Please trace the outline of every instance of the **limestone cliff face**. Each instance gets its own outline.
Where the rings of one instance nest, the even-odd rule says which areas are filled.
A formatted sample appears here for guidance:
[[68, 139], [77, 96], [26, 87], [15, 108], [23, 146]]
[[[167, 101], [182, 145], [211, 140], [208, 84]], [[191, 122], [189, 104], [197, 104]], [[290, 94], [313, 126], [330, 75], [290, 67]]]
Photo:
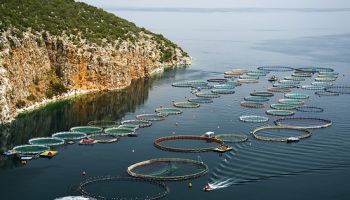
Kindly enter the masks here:
[[[103, 46], [85, 44], [84, 40], [77, 42], [70, 41], [68, 37], [58, 37], [36, 33], [26, 32], [23, 38], [16, 38], [8, 33], [2, 33], [0, 40], [0, 104], [1, 112], [0, 123], [6, 123], [11, 121], [19, 112], [18, 107], [38, 105], [47, 99], [46, 93], [49, 88], [50, 82], [56, 82], [60, 83], [72, 91], [118, 89], [129, 85], [132, 79], [148, 76], [155, 71], [162, 70], [165, 65], [190, 65], [191, 57], [184, 57], [179, 49], [175, 49], [177, 60], [166, 63], [159, 62], [162, 53], [157, 49], [157, 45], [156, 41], [143, 39], [133, 43], [126, 41], [112, 45], [111, 43], [107, 43]], [[141, 38], [146, 38], [152, 36], [145, 35]]]

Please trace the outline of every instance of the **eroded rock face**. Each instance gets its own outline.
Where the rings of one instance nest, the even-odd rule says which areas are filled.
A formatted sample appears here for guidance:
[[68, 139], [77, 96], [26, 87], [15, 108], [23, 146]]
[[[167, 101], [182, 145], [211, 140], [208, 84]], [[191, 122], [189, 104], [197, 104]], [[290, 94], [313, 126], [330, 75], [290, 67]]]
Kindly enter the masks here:
[[[114, 46], [107, 44], [101, 46], [85, 44], [84, 39], [77, 43], [70, 42], [67, 37], [57, 37], [48, 35], [44, 37], [39, 33], [26, 32], [23, 39], [14, 38], [10, 33], [2, 33], [0, 40], [0, 83], [0, 104], [1, 112], [0, 123], [6, 123], [11, 121], [20, 112], [15, 105], [20, 101], [25, 102], [25, 106], [31, 106], [45, 102], [46, 98], [45, 92], [47, 91], [49, 83], [53, 80], [62, 84], [72, 91], [76, 91], [116, 89], [125, 87], [130, 84], [132, 79], [148, 76], [155, 71], [162, 70], [165, 65], [189, 65], [192, 58], [183, 56], [180, 49], [176, 49], [177, 62], [172, 60], [167, 63], [160, 63], [161, 52], [156, 47], [156, 41], [142, 39], [134, 44], [126, 41]], [[34, 99], [28, 96], [37, 97]]]

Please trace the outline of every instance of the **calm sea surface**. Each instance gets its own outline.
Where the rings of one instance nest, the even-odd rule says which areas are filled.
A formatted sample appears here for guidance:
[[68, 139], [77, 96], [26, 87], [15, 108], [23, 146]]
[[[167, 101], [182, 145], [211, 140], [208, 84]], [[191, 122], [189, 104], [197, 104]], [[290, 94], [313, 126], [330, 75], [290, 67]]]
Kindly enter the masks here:
[[[314, 94], [315, 90], [292, 89], [292, 93], [304, 93], [311, 96], [304, 105], [321, 107], [325, 110], [320, 113], [313, 113], [296, 111], [295, 116], [314, 116], [331, 120], [333, 123], [330, 127], [312, 130], [312, 136], [297, 143], [268, 142], [255, 139], [249, 135], [255, 128], [266, 125], [274, 125], [274, 120], [280, 117], [265, 114], [270, 105], [285, 97], [282, 93], [277, 93], [266, 103], [265, 109], [244, 107], [239, 104], [253, 91], [265, 91], [272, 85], [267, 80], [272, 74], [281, 79], [294, 73], [290, 72], [273, 72], [258, 79], [260, 83], [252, 84], [244, 84], [235, 88], [235, 94], [222, 95], [211, 103], [203, 104], [198, 108], [184, 109], [182, 114], [168, 116], [164, 121], [154, 122], [151, 127], [136, 130], [140, 137], [125, 137], [113, 144], [96, 144], [92, 146], [80, 146], [76, 144], [53, 148], [60, 153], [51, 159], [40, 158], [30, 161], [24, 166], [17, 157], [0, 157], [0, 183], [1, 199], [53, 199], [69, 195], [67, 191], [72, 184], [76, 186], [88, 178], [100, 176], [128, 176], [126, 172], [127, 167], [135, 163], [154, 158], [184, 158], [197, 160], [198, 156], [209, 166], [209, 172], [200, 178], [177, 182], [166, 182], [171, 191], [164, 199], [287, 199], [349, 199], [350, 153], [349, 95], [329, 96], [320, 97]], [[135, 80], [128, 88], [118, 91], [93, 93], [58, 102], [32, 112], [20, 115], [12, 124], [2, 126], [0, 131], [1, 151], [7, 151], [17, 145], [26, 144], [30, 138], [49, 136], [56, 132], [68, 131], [71, 127], [85, 125], [92, 120], [111, 120], [120, 122], [124, 119], [135, 119], [136, 115], [144, 113], [154, 113], [157, 107], [173, 107], [172, 101], [181, 102], [195, 96], [191, 94], [189, 88], [172, 87], [172, 83], [192, 81], [192, 80], [205, 81], [211, 78], [223, 78], [225, 72], [235, 69], [256, 69], [260, 66], [318, 67], [332, 68], [340, 74], [334, 85], [350, 85], [350, 26], [348, 22], [350, 15], [349, 9], [257, 9], [211, 10], [192, 9], [163, 12], [156, 10], [140, 10], [116, 11], [104, 9], [154, 32], [160, 33], [180, 46], [194, 58], [190, 67], [172, 67], [149, 78]], [[213, 152], [203, 153], [179, 153], [159, 150], [153, 146], [154, 139], [174, 135], [201, 135], [208, 131], [212, 131], [216, 134], [234, 134], [248, 137], [248, 142], [232, 144], [233, 150], [222, 155]], [[106, 182], [91, 185], [85, 189], [97, 196], [134, 198], [154, 195], [162, 191], [158, 187], [142, 183], [126, 182]], [[259, 123], [246, 123], [239, 121], [239, 117], [247, 114], [265, 116], [269, 118], [269, 122]], [[194, 143], [177, 141], [166, 144], [187, 148], [203, 148], [205, 144], [195, 141]], [[207, 193], [203, 192], [203, 188], [208, 183], [219, 188]], [[318, 74], [308, 78], [300, 85], [310, 85]], [[193, 187], [189, 189], [188, 184], [192, 183]]]

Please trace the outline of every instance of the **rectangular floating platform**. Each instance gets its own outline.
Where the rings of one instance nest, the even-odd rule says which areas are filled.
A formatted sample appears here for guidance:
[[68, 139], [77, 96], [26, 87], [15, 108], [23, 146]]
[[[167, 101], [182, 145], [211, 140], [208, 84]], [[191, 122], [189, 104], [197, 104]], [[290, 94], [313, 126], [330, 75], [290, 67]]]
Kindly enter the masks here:
[[39, 155], [42, 157], [52, 157], [58, 154], [58, 151], [46, 151], [42, 153]]
[[222, 153], [228, 151], [230, 151], [234, 148], [227, 146], [221, 146], [223, 147], [218, 147], [213, 149], [213, 151]]
[[79, 143], [79, 145], [92, 145], [98, 142], [96, 140], [86, 139], [82, 139]]

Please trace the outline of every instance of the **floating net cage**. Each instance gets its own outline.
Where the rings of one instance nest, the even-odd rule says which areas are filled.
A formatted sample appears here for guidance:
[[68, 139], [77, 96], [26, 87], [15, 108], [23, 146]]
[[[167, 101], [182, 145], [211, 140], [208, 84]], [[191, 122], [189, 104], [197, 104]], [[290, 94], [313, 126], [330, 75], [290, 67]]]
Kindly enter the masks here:
[[332, 82], [336, 80], [336, 78], [315, 78], [315, 81], [329, 82]]
[[271, 87], [273, 88], [269, 88], [266, 90], [273, 92], [289, 92], [292, 90], [289, 88], [275, 87]]
[[[154, 145], [158, 148], [164, 150], [172, 151], [177, 152], [185, 152], [189, 153], [204, 152], [211, 151], [214, 149], [219, 147], [224, 144], [224, 142], [215, 138], [211, 138], [199, 136], [172, 136], [168, 137], [163, 137], [156, 140], [155, 139]], [[165, 141], [169, 141], [170, 140], [201, 140], [205, 141], [209, 143], [216, 143], [219, 145], [217, 146], [216, 146], [201, 148], [192, 149], [182, 148], [169, 147], [161, 145], [161, 143]]]
[[270, 92], [261, 91], [257, 91], [255, 92], [251, 92], [250, 95], [253, 96], [259, 96], [266, 97], [270, 97], [274, 96], [274, 93]]
[[191, 98], [187, 100], [190, 102], [201, 103], [210, 103], [214, 101], [210, 98]]
[[228, 79], [218, 78], [212, 78], [214, 79], [209, 79], [206, 81], [211, 82], [224, 82], [228, 81]]
[[115, 127], [119, 125], [120, 124], [116, 121], [99, 120], [98, 120], [94, 121], [92, 121], [88, 122], [88, 125], [91, 126], [95, 126], [104, 128], [109, 127]]
[[286, 98], [301, 99], [305, 99], [309, 98], [309, 95], [300, 93], [289, 93], [284, 95]]
[[269, 119], [267, 117], [254, 115], [245, 115], [247, 116], [243, 116], [239, 117], [239, 120], [246, 122], [258, 122], [256, 123], [267, 122]]
[[247, 73], [252, 71], [248, 69], [247, 69], [233, 69], [232, 72], [238, 72]]
[[304, 85], [300, 88], [310, 90], [323, 90], [326, 88], [324, 86], [316, 85]]
[[297, 112], [298, 111], [307, 112], [323, 112], [323, 108], [319, 107], [311, 106], [300, 106], [296, 107]]
[[17, 153], [30, 154], [38, 154], [46, 151], [50, 149], [50, 147], [45, 145], [29, 144], [25, 144], [27, 145], [22, 145], [16, 146], [12, 149]]
[[234, 94], [235, 92], [235, 91], [231, 89], [232, 90], [228, 89], [218, 89], [210, 91], [213, 93], [224, 94]]
[[196, 108], [200, 107], [200, 104], [195, 102], [177, 102], [173, 104], [175, 107], [186, 108]]
[[270, 98], [259, 96], [248, 96], [250, 97], [245, 97], [244, 100], [249, 101], [268, 101], [269, 99]]
[[316, 82], [312, 82], [311, 85], [320, 86], [331, 86], [334, 84], [331, 82], [323, 82], [320, 81]]
[[271, 72], [267, 70], [252, 70], [249, 72], [254, 73], [265, 73], [266, 74]]
[[151, 121], [161, 121], [166, 119], [166, 116], [158, 114], [140, 114], [142, 115], [138, 115], [137, 114], [136, 119], [140, 120]]
[[281, 66], [263, 66], [256, 68], [259, 70], [274, 71], [292, 71], [295, 69], [291, 67]]
[[214, 85], [214, 88], [219, 89], [233, 89], [236, 87], [234, 85], [226, 84], [223, 84], [219, 85]]
[[181, 114], [183, 111], [181, 109], [175, 108], [158, 108], [154, 111], [162, 114], [172, 115]]
[[259, 79], [259, 76], [243, 75], [240, 75], [239, 78], [242, 79]]
[[292, 110], [296, 108], [296, 107], [295, 105], [287, 104], [271, 104], [270, 107], [274, 109], [283, 110]]
[[331, 68], [327, 68], [311, 67], [304, 67], [300, 68], [295, 68], [296, 71], [303, 72], [309, 72], [313, 73], [318, 72], [331, 72], [335, 71]]
[[270, 115], [279, 116], [287, 116], [294, 115], [294, 112], [290, 110], [279, 110], [275, 109], [277, 110], [267, 110], [266, 113]]
[[262, 108], [266, 106], [263, 104], [264, 103], [249, 101], [244, 101], [246, 102], [242, 102], [239, 104], [246, 107], [255, 108]]
[[197, 98], [198, 97], [213, 98], [219, 98], [221, 95], [217, 93], [207, 92], [199, 92], [201, 93], [196, 93]]
[[339, 76], [335, 75], [331, 75], [321, 74], [316, 77], [318, 78], [336, 78]]
[[299, 81], [305, 81], [305, 78], [303, 77], [289, 76], [283, 78], [286, 80], [290, 80]]
[[127, 172], [130, 176], [135, 177], [147, 179], [166, 181], [177, 181], [190, 179], [197, 178], [205, 174], [209, 170], [207, 165], [203, 162], [189, 159], [179, 158], [158, 158], [144, 161], [132, 165], [127, 168]]
[[266, 73], [259, 72], [261, 73], [255, 72], [248, 72], [247, 75], [250, 76], [266, 76]]
[[152, 122], [143, 120], [124, 120], [126, 121], [122, 121], [121, 124], [124, 125], [136, 125], [140, 127], [141, 128], [148, 127], [152, 125]]
[[336, 92], [340, 94], [350, 94], [350, 85], [347, 85], [343, 86], [330, 86], [325, 88], [326, 92]]
[[129, 125], [125, 124], [127, 125], [120, 125], [116, 128], [128, 128], [136, 130], [140, 128], [138, 125]]
[[75, 132], [67, 131], [65, 132], [59, 132], [52, 134], [52, 137], [59, 138], [67, 140], [78, 140], [84, 138], [88, 137], [87, 136], [87, 134], [83, 132]]
[[102, 127], [92, 126], [76, 126], [78, 127], [73, 127], [69, 130], [75, 132], [82, 132], [88, 134], [102, 132], [103, 130], [103, 128]]
[[226, 75], [236, 75], [234, 76], [238, 75], [241, 75], [245, 72], [235, 71], [236, 72], [232, 71], [229, 71], [224, 73]]
[[[134, 182], [154, 185], [163, 189], [165, 190], [163, 191], [153, 195], [150, 194], [146, 196], [140, 197], [134, 197], [130, 199], [134, 199], [146, 200], [156, 199], [160, 199], [164, 197], [169, 194], [170, 190], [167, 185], [164, 184], [164, 183], [149, 179], [138, 178], [132, 177], [115, 177], [107, 176], [103, 177], [96, 177], [90, 178], [80, 183], [77, 189], [77, 191], [80, 195], [89, 197], [85, 199], [93, 200], [92, 198], [101, 200], [104, 199], [125, 200], [129, 198], [120, 197], [119, 195], [116, 197], [103, 196], [95, 194], [90, 193], [86, 191], [85, 187], [90, 186], [88, 185], [103, 183], [114, 181], [123, 181], [123, 183], [128, 182]], [[123, 188], [116, 188], [116, 194], [118, 194], [118, 189], [123, 190]], [[134, 191], [130, 191], [131, 194]], [[73, 198], [77, 200], [79, 199], [77, 198]]]
[[321, 91], [316, 91], [315, 94], [321, 96], [337, 96], [341, 94], [339, 92], [335, 92]]
[[222, 84], [226, 85], [239, 86], [243, 85], [242, 84], [237, 82], [231, 81], [229, 81]]
[[279, 83], [283, 84], [287, 84], [296, 85], [300, 84], [300, 81], [292, 80], [280, 80]]
[[215, 136], [215, 138], [219, 139], [225, 142], [226, 143], [239, 143], [247, 141], [248, 139], [247, 137], [239, 135], [222, 134]]
[[306, 102], [300, 99], [281, 99], [277, 101], [280, 103], [285, 104], [295, 104], [295, 105], [299, 104], [303, 104]]
[[187, 83], [194, 85], [202, 85], [203, 86], [208, 85], [208, 83], [204, 81], [188, 81]]
[[320, 75], [339, 75], [339, 73], [337, 72], [332, 71], [334, 72], [319, 72]]
[[258, 83], [259, 81], [255, 79], [238, 79], [237, 81], [241, 83]]
[[311, 73], [295, 73], [293, 74], [292, 75], [292, 76], [299, 77], [312, 77], [313, 74]]
[[63, 145], [64, 143], [64, 139], [55, 137], [39, 137], [37, 138], [33, 138], [29, 140], [29, 144], [35, 145], [39, 145], [54, 146]]
[[110, 135], [125, 136], [130, 134], [134, 134], [135, 133], [135, 129], [129, 128], [108, 128], [104, 130], [105, 133]]
[[273, 87], [284, 88], [296, 88], [297, 86], [293, 84], [273, 84]]
[[177, 87], [190, 87], [194, 84], [188, 83], [173, 83], [172, 86]]
[[285, 118], [281, 118], [277, 119], [274, 121], [276, 125], [292, 127], [303, 128], [323, 128], [332, 125], [332, 121], [325, 119], [314, 117], [283, 117]]
[[253, 137], [260, 140], [269, 141], [277, 141], [284, 142], [288, 140], [288, 138], [293, 137], [301, 139], [303, 139], [311, 136], [312, 132], [311, 130], [304, 128], [289, 127], [275, 126], [263, 126], [265, 127], [260, 127], [256, 129], [252, 132]]
[[118, 135], [110, 134], [92, 134], [88, 136], [88, 139], [93, 140], [95, 140], [95, 142], [100, 143], [110, 143], [117, 142], [119, 139]]
[[215, 87], [212, 85], [192, 85], [192, 88], [203, 89], [211, 89]]

